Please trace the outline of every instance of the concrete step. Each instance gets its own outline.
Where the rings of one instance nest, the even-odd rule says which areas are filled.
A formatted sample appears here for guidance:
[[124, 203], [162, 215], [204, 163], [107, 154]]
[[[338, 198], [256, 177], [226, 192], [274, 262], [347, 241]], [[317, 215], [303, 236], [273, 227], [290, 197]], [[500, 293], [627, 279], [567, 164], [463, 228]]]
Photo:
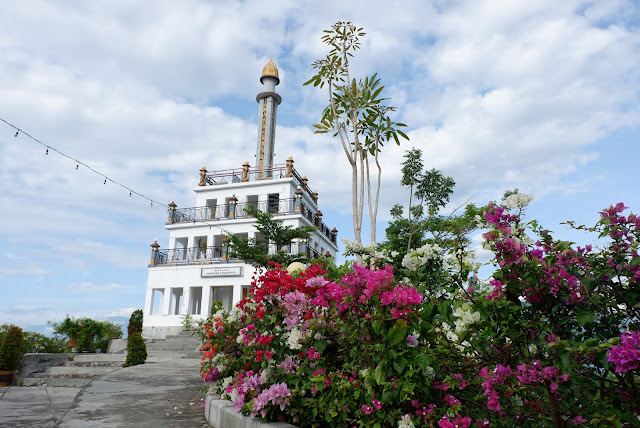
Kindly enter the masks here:
[[46, 385], [52, 387], [64, 387], [81, 388], [87, 385], [91, 382], [92, 378], [87, 379], [67, 378], [56, 378], [34, 377], [31, 377], [22, 379], [22, 386], [37, 386]]
[[73, 359], [74, 362], [92, 362], [115, 361], [119, 361], [124, 362], [126, 359], [126, 355], [120, 354], [76, 354]]
[[111, 367], [97, 366], [98, 367], [91, 366], [85, 367], [81, 366], [77, 367], [69, 366], [56, 366], [52, 367], [48, 367], [44, 373], [65, 375], [68, 374], [83, 374], [98, 375], [111, 372], [118, 368]]
[[78, 362], [74, 361], [70, 361], [63, 364], [62, 366], [69, 367], [113, 367], [117, 368], [122, 366], [126, 358], [121, 359], [123, 360], [113, 361], [82, 361]]
[[93, 373], [49, 373], [43, 372], [45, 373], [40, 373], [34, 374], [34, 377], [43, 378], [62, 378], [69, 379], [67, 378], [80, 379], [92, 379], [97, 375]]

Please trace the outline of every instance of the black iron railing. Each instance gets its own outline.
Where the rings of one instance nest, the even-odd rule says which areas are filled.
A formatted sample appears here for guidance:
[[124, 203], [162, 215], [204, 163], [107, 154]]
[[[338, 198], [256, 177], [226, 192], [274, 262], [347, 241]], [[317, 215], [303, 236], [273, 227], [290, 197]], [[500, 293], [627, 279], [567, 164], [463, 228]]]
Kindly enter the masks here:
[[196, 207], [188, 208], [176, 209], [175, 213], [174, 222], [178, 223], [182, 222], [205, 221], [249, 217], [244, 208], [252, 206], [263, 212], [267, 212], [273, 214], [287, 214], [295, 212], [295, 199], [279, 199], [281, 200], [251, 202], [232, 204], [224, 204], [213, 206]]
[[[171, 249], [163, 251], [157, 251], [154, 260], [149, 267], [165, 265], [205, 264], [224, 263], [242, 263], [243, 261], [238, 258], [228, 246], [217, 246], [213, 247], [202, 248], [198, 247]], [[299, 252], [293, 251], [292, 254], [305, 254], [307, 258], [317, 258], [321, 256], [318, 252], [311, 248], [306, 246], [302, 248], [298, 248]], [[294, 243], [292, 250], [297, 249]], [[274, 252], [276, 248], [271, 248]]]
[[[277, 178], [285, 178], [287, 175], [287, 164], [274, 164], [276, 165], [266, 166], [262, 168], [256, 167], [249, 168], [246, 175], [247, 181], [255, 181], [272, 179]], [[204, 177], [204, 185], [215, 185], [223, 183], [234, 183], [241, 182], [244, 172], [244, 168], [235, 168], [237, 169], [220, 170], [206, 173]], [[294, 167], [291, 167], [291, 173], [297, 184], [313, 199], [313, 193]]]
[[204, 222], [229, 219], [246, 218], [251, 217], [244, 211], [248, 206], [252, 206], [263, 212], [268, 212], [272, 214], [291, 214], [300, 213], [306, 218], [325, 236], [333, 243], [336, 244], [336, 237], [325, 223], [321, 222], [321, 217], [303, 202], [300, 202], [300, 211], [296, 210], [296, 199], [280, 199], [281, 200], [251, 202], [232, 204], [225, 204], [214, 206], [197, 207], [176, 209], [174, 216], [173, 223], [196, 222]]

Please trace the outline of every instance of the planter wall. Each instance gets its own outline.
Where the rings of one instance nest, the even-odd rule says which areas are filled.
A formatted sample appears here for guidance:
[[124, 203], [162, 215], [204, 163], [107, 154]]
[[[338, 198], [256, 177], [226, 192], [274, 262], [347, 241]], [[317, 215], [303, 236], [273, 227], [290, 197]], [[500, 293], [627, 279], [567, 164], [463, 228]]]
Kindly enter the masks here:
[[66, 353], [28, 353], [23, 355], [16, 377], [16, 381], [19, 381], [20, 379], [29, 377], [33, 373], [40, 372], [44, 372], [47, 367], [54, 366], [58, 366], [64, 364], [64, 362], [72, 360], [74, 354]]
[[13, 381], [15, 373], [14, 371], [0, 371], [0, 386], [8, 386], [13, 384]]
[[227, 400], [223, 400], [214, 394], [207, 394], [205, 402], [205, 416], [207, 421], [212, 428], [297, 428], [289, 423], [271, 422], [264, 422], [259, 419], [247, 417], [235, 412], [233, 403]]

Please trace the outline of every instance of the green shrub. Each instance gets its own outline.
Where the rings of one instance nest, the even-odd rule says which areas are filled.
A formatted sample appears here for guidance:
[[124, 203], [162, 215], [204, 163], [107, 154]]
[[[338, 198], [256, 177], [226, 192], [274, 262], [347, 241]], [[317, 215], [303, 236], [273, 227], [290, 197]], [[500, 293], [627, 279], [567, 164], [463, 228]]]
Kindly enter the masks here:
[[107, 350], [110, 337], [120, 337], [122, 334], [122, 328], [118, 325], [109, 321], [98, 321], [88, 318], [82, 318], [76, 319], [68, 316], [62, 322], [54, 323], [49, 323], [53, 328], [54, 334], [68, 337], [68, 346], [94, 350], [98, 349]]
[[125, 362], [124, 367], [128, 367], [140, 364], [144, 364], [147, 357], [146, 345], [142, 337], [141, 333], [137, 332], [129, 336], [128, 335], [128, 340], [127, 357]]
[[16, 371], [20, 362], [23, 337], [22, 328], [15, 326], [10, 326], [8, 331], [4, 336], [0, 345], [0, 370], [9, 371]]
[[143, 310], [137, 310], [132, 313], [129, 321], [128, 330], [128, 337], [135, 333], [142, 333], [143, 325]]
[[24, 338], [22, 346], [22, 354], [31, 353], [62, 353], [66, 351], [67, 345], [67, 341], [57, 336], [53, 338], [48, 337], [40, 333], [31, 331], [23, 331]]

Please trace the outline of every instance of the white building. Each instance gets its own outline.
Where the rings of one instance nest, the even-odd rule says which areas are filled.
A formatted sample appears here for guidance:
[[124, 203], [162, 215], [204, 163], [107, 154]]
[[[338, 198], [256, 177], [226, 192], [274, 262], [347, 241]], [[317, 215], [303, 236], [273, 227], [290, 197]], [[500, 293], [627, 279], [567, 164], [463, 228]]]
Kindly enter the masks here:
[[293, 166], [294, 162], [290, 156], [284, 164], [273, 165], [276, 112], [282, 98], [274, 90], [279, 81], [277, 66], [271, 60], [264, 68], [260, 81], [266, 89], [256, 97], [259, 107], [256, 159], [258, 165], [251, 167], [247, 161], [238, 169], [209, 172], [203, 166], [200, 171], [200, 181], [194, 191], [196, 195], [195, 207], [179, 209], [173, 202], [169, 207], [169, 217], [165, 227], [169, 232], [168, 247], [163, 250], [156, 241], [152, 246], [144, 314], [143, 337], [148, 338], [160, 338], [180, 332], [184, 315], [189, 314], [194, 320], [209, 317], [213, 301], [220, 300], [227, 309], [248, 295], [255, 268], [233, 257], [226, 245], [225, 234], [234, 234], [259, 240], [263, 239], [254, 227], [255, 219], [246, 215], [244, 208], [249, 205], [278, 216], [286, 225], [317, 227], [309, 239], [291, 243], [288, 249], [293, 254], [303, 253], [310, 257], [325, 255], [335, 258], [337, 250], [337, 229], [330, 230], [322, 221], [322, 214], [318, 208], [318, 192], [310, 190], [306, 176], [300, 176]]

